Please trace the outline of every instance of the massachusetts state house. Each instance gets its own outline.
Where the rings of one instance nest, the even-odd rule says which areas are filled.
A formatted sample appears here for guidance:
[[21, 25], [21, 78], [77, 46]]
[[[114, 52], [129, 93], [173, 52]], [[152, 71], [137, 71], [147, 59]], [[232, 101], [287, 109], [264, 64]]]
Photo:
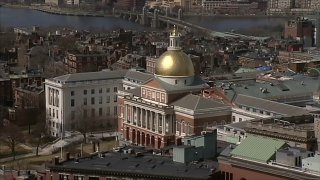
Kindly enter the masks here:
[[118, 122], [118, 126], [124, 140], [137, 145], [147, 146], [158, 149], [165, 147], [169, 145], [180, 144], [182, 138], [186, 136], [199, 135], [207, 126], [226, 123], [229, 123], [231, 119], [231, 107], [223, 104], [219, 102], [207, 99], [201, 96], [202, 90], [208, 87], [206, 83], [202, 81], [200, 77], [195, 74], [194, 66], [189, 56], [183, 52], [179, 44], [179, 34], [175, 28], [170, 34], [170, 40], [168, 48], [156, 61], [154, 78], [151, 79], [135, 89], [126, 89], [118, 92]]

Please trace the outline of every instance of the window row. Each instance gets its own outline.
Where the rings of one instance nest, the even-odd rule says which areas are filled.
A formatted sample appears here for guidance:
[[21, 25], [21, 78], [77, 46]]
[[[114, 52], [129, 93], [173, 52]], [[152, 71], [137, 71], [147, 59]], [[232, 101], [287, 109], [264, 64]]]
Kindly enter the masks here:
[[[96, 113], [96, 109], [94, 108], [90, 109], [86, 109], [80, 110], [83, 112], [80, 112], [82, 117], [86, 118], [90, 117], [94, 117], [98, 116], [99, 117], [103, 116], [103, 108], [98, 108], [98, 114]], [[73, 111], [71, 111], [71, 120], [75, 120], [76, 118], [76, 113], [80, 113], [79, 112]], [[111, 114], [111, 112], [110, 107], [106, 107], [105, 114], [106, 112], [106, 116], [110, 116]], [[117, 106], [114, 106], [113, 109], [113, 115], [116, 116], [117, 114]]]
[[[88, 90], [86, 88], [84, 91], [83, 89], [83, 94], [86, 95], [88, 94]], [[90, 92], [91, 94], [95, 94], [96, 90], [95, 89], [91, 89]], [[99, 94], [103, 93], [103, 89], [101, 88], [99, 88], [98, 91]], [[116, 88], [115, 86], [113, 89], [113, 92], [117, 92], [118, 90], [117, 86]], [[106, 93], [110, 93], [110, 88], [106, 88], [106, 92], [105, 90]], [[75, 94], [75, 92], [73, 91], [71, 91], [71, 96], [74, 96]]]
[[239, 104], [239, 108], [244, 110], [256, 113], [268, 115], [272, 115], [272, 113], [267, 111], [257, 109], [244, 106], [240, 105]]
[[59, 113], [58, 112], [60, 111], [50, 108], [49, 107], [48, 113], [50, 118], [57, 118], [58, 120], [59, 117]]

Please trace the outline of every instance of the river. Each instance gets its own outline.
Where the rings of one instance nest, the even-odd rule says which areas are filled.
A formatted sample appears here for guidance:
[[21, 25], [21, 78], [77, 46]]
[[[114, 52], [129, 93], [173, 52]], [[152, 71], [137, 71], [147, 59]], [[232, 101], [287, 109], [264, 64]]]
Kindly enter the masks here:
[[[138, 30], [145, 30], [146, 28], [138, 24], [114, 17], [95, 17], [73, 16], [58, 15], [41, 12], [36, 10], [15, 8], [0, 7], [0, 25], [6, 27], [27, 27], [29, 28], [35, 25], [42, 27], [50, 27], [54, 26], [69, 27], [80, 29], [95, 29], [108, 30], [120, 28]], [[286, 20], [285, 18], [267, 17], [211, 17], [206, 16], [202, 17], [185, 17], [185, 20], [213, 30], [222, 31], [229, 31], [233, 30], [238, 31], [249, 31], [253, 29], [251, 28], [269, 29], [273, 31], [275, 27], [279, 27], [283, 26]]]

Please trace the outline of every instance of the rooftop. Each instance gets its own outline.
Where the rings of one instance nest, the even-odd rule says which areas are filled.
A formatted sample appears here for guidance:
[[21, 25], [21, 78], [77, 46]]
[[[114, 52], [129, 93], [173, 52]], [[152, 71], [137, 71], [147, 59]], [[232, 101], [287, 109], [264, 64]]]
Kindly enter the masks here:
[[220, 102], [205, 98], [201, 96], [192, 94], [189, 94], [172, 103], [172, 105], [184, 108], [190, 110], [194, 111], [206, 109], [210, 109], [224, 107], [228, 107], [228, 106]]
[[52, 80], [57, 81], [60, 83], [69, 83], [85, 81], [96, 81], [100, 80], [117, 79], [121, 79], [125, 78], [141, 82], [144, 82], [152, 78], [154, 76], [151, 74], [145, 73], [133, 70], [119, 70], [115, 71], [103, 70], [104, 71], [94, 72], [89, 72], [81, 73], [69, 74], [56, 77], [51, 79]]
[[237, 95], [234, 101], [237, 105], [240, 105], [266, 111], [269, 112], [275, 113], [276, 114], [292, 116], [308, 114], [309, 112], [308, 110], [295, 106], [268, 100], [251, 96], [247, 95], [240, 94], [238, 95]]
[[266, 137], [258, 136], [251, 135], [253, 136], [249, 136], [243, 140], [242, 140], [241, 144], [237, 146], [234, 150], [231, 151], [231, 155], [233, 156], [251, 160], [261, 162], [268, 162], [274, 155], [276, 150], [280, 149], [280, 148], [285, 146], [286, 144], [284, 141], [270, 138]]
[[137, 174], [141, 175], [149, 179], [157, 179], [165, 177], [171, 179], [209, 179], [213, 168], [217, 170], [218, 162], [208, 161], [201, 162], [197, 164], [192, 164], [187, 165], [180, 163], [173, 162], [171, 157], [157, 155], [153, 155], [146, 153], [142, 153], [142, 155], [138, 156], [134, 154], [126, 154], [119, 152], [108, 152], [99, 157], [100, 156], [93, 156], [90, 158], [82, 158], [77, 161], [71, 160], [63, 162], [58, 165], [54, 165], [49, 168], [54, 171], [57, 170], [60, 172], [70, 172], [89, 173], [109, 175], [123, 175], [131, 177], [136, 177]]

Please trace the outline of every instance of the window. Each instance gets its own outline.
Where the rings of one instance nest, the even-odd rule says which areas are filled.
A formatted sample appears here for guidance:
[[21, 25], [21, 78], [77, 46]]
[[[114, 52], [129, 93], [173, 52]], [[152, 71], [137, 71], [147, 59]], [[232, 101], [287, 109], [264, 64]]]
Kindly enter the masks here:
[[235, 116], [232, 116], [232, 121], [235, 122], [235, 118], [236, 120]]
[[108, 103], [110, 103], [110, 96], [107, 96], [106, 101]]
[[253, 108], [253, 112], [256, 112], [256, 110], [257, 109]]
[[110, 114], [110, 107], [107, 107], [106, 112], [107, 116], [111, 115]]
[[239, 122], [242, 122], [242, 118], [239, 118]]
[[83, 111], [83, 117], [86, 118], [87, 118], [87, 110], [85, 108]]
[[117, 92], [117, 87], [114, 87], [114, 92]]
[[95, 89], [91, 89], [91, 94], [95, 94]]
[[58, 110], [56, 110], [56, 118], [58, 118]]
[[247, 109], [245, 110], [250, 111], [250, 108], [248, 107], [245, 108]]
[[52, 116], [55, 117], [55, 110], [53, 108], [52, 112]]
[[84, 90], [83, 94], [84, 93], [85, 96], [87, 94], [87, 90]]
[[84, 180], [84, 176], [79, 176], [75, 175], [74, 178], [74, 180]]
[[102, 92], [102, 88], [100, 88], [99, 91], [100, 95]]
[[117, 102], [117, 95], [114, 95], [114, 102]]
[[272, 114], [270, 112], [266, 112], [267, 116], [268, 115]]
[[106, 93], [109, 93], [110, 92], [110, 88], [106, 88]]
[[117, 106], [114, 106], [114, 115], [117, 115]]
[[71, 99], [71, 107], [74, 107], [75, 103], [75, 100], [73, 99]]
[[102, 108], [99, 108], [99, 116], [102, 116]]
[[75, 111], [71, 111], [71, 120], [74, 120], [75, 118]]
[[95, 109], [93, 109], [95, 108], [91, 109], [91, 117], [95, 117]]
[[51, 118], [51, 108], [49, 108], [49, 115]]
[[93, 96], [91, 99], [91, 103], [92, 105], [95, 104], [95, 98]]
[[68, 180], [69, 178], [69, 176], [67, 175], [60, 174], [59, 180]]
[[259, 114], [263, 114], [263, 111], [262, 110], [258, 111], [261, 113]]
[[99, 180], [99, 177], [89, 177], [89, 180]]
[[177, 84], [177, 82], [179, 81], [175, 80], [175, 84]]
[[74, 96], [74, 91], [71, 91], [71, 96]]

